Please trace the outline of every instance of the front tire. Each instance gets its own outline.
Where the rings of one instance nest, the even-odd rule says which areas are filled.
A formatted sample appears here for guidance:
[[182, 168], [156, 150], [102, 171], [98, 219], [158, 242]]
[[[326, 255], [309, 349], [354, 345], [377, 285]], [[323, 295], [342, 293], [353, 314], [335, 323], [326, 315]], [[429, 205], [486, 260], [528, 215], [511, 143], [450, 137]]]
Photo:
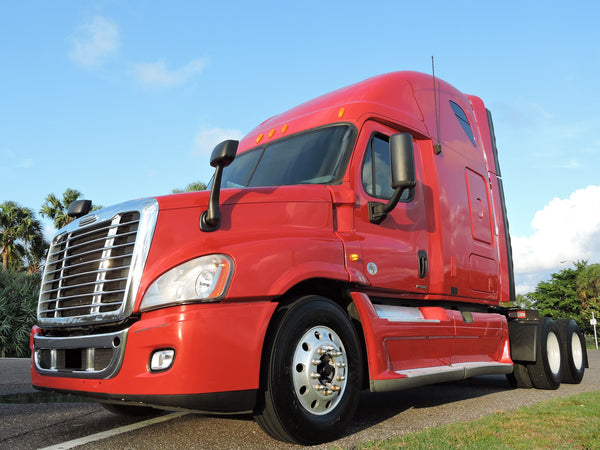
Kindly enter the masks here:
[[344, 311], [334, 302], [320, 296], [305, 296], [282, 308], [278, 312], [268, 341], [266, 345], [261, 387], [255, 419], [264, 431], [276, 439], [294, 443], [312, 445], [333, 440], [342, 433], [357, 407], [362, 381], [362, 359], [361, 348], [354, 326]]

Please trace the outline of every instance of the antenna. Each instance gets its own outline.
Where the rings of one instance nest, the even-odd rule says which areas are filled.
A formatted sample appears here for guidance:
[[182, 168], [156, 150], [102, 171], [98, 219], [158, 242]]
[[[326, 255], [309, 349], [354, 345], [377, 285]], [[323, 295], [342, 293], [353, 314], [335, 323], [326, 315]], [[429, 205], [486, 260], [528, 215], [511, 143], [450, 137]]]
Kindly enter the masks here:
[[442, 150], [441, 142], [440, 127], [439, 111], [438, 104], [437, 100], [438, 94], [436, 86], [435, 67], [434, 62], [434, 56], [431, 57], [432, 65], [433, 86], [434, 102], [435, 114], [436, 124], [437, 144], [434, 144], [434, 151], [436, 155], [440, 154]]

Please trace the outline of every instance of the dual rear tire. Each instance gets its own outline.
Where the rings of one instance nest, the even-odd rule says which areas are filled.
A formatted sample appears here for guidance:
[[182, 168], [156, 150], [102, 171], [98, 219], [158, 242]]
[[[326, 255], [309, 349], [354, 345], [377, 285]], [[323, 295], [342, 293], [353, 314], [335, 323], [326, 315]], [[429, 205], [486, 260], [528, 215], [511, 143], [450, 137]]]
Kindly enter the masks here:
[[536, 340], [536, 361], [532, 363], [515, 363], [513, 373], [507, 376], [511, 386], [518, 388], [529, 388], [534, 387], [538, 389], [553, 390], [557, 389], [562, 382], [572, 384], [579, 384], [583, 377], [587, 361], [586, 360], [585, 342], [583, 334], [574, 320], [568, 319], [561, 319], [555, 322], [548, 317], [544, 317], [538, 326]]
[[562, 382], [570, 384], [578, 384], [582, 381], [587, 363], [587, 358], [585, 338], [577, 323], [573, 320], [567, 319], [561, 319], [556, 321], [561, 339], [561, 355], [563, 355], [561, 364], [562, 376]]

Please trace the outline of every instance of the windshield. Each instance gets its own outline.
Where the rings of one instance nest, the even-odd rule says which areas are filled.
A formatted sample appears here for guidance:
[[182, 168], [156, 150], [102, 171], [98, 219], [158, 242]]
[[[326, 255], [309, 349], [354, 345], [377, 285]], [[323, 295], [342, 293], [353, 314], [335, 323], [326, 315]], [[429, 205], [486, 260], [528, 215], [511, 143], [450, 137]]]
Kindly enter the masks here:
[[240, 154], [223, 172], [222, 188], [229, 188], [292, 185], [301, 184], [332, 184], [340, 181], [348, 163], [354, 135], [354, 128], [349, 125], [335, 125], [304, 132]]

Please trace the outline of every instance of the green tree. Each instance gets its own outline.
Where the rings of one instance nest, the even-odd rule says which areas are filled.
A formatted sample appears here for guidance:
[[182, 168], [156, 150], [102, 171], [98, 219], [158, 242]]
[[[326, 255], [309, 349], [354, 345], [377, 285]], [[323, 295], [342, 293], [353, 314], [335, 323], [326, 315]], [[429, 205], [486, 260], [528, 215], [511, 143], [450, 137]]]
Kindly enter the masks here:
[[514, 301], [504, 303], [500, 306], [507, 307], [515, 307], [521, 309], [531, 309], [533, 304], [533, 300], [529, 296], [529, 294], [517, 294]]
[[205, 183], [201, 182], [194, 182], [189, 184], [183, 189], [173, 189], [172, 192], [174, 194], [188, 192], [192, 192], [206, 190], [207, 186]]
[[53, 221], [56, 228], [59, 229], [70, 223], [73, 219], [66, 214], [71, 203], [79, 199], [83, 195], [79, 191], [67, 188], [62, 197], [62, 200], [57, 197], [54, 193], [48, 195], [40, 211], [41, 215], [49, 218]]
[[600, 264], [588, 265], [587, 261], [579, 261], [574, 264], [574, 268], [564, 269], [557, 273], [552, 274], [550, 281], [543, 281], [538, 284], [535, 291], [525, 296], [533, 300], [533, 306], [540, 311], [540, 315], [549, 316], [554, 319], [563, 318], [575, 319], [584, 330], [589, 331], [590, 327], [589, 322], [593, 311], [597, 313], [600, 312]]
[[0, 315], [0, 357], [26, 357], [30, 356], [29, 343], [29, 336], [31, 328], [36, 320], [36, 312], [41, 280], [40, 273], [32, 274], [9, 272], [0, 268], [0, 311], [3, 311]]
[[32, 240], [29, 244], [27, 251], [24, 256], [24, 259], [27, 264], [27, 272], [31, 274], [41, 272], [42, 267], [47, 255], [50, 245], [48, 241], [47, 241], [40, 235]]
[[575, 264], [575, 269], [568, 268], [552, 274], [550, 281], [543, 281], [538, 284], [535, 291], [527, 295], [534, 301], [534, 306], [539, 310], [541, 315], [552, 317], [553, 319], [564, 318], [571, 318], [577, 320], [581, 312], [581, 303], [578, 296], [576, 282], [578, 273], [588, 264], [584, 261], [580, 261]]
[[600, 264], [592, 264], [584, 267], [578, 274], [576, 281], [577, 292], [582, 306], [581, 318], [579, 324], [583, 327], [591, 331], [590, 319], [592, 318], [592, 310], [597, 318], [600, 314]]
[[41, 238], [42, 234], [42, 227], [40, 221], [36, 219], [33, 211], [29, 208], [21, 207], [14, 202], [10, 201], [0, 204], [0, 246], [2, 257], [2, 267], [5, 269], [21, 267], [21, 262], [27, 251], [27, 246], [35, 240]]

